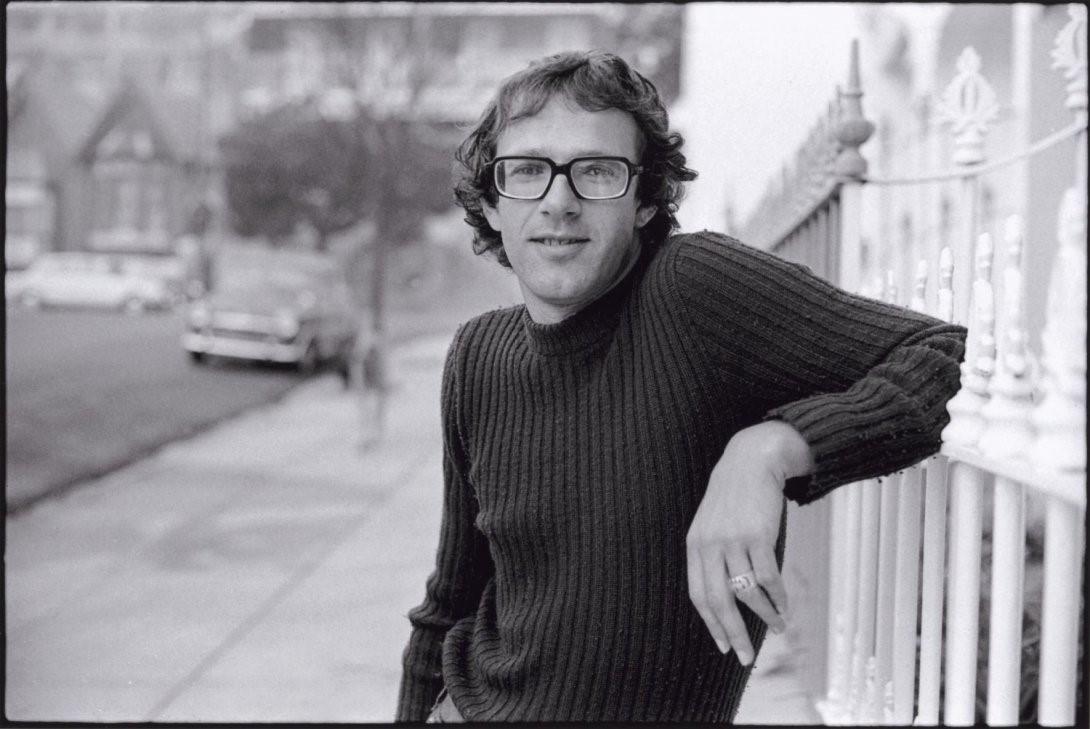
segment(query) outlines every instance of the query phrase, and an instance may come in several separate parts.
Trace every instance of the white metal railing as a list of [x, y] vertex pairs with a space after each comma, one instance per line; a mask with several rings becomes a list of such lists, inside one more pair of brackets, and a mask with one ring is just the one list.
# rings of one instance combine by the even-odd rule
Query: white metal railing
[[[955, 180], [958, 186], [958, 225], [936, 260], [914, 262], [915, 271], [889, 271], [882, 299], [900, 304], [895, 281], [914, 280], [909, 307], [967, 326], [969, 334], [960, 390], [947, 406], [950, 416], [940, 453], [898, 474], [845, 486], [830, 497], [830, 566], [825, 693], [816, 706], [828, 724], [885, 723], [1018, 725], [1024, 668], [1022, 664], [1027, 529], [1044, 528], [1044, 546], [1036, 720], [1047, 727], [1075, 722], [1085, 504], [1087, 85], [1085, 6], [1071, 5], [1067, 24], [1057, 37], [1051, 56], [1068, 81], [1065, 105], [1075, 116], [1072, 125], [994, 163], [984, 159], [984, 141], [998, 107], [971, 47], [959, 58], [958, 73], [943, 95], [942, 114], [953, 130], [952, 171], [897, 178], [869, 177], [859, 147], [874, 130], [862, 115], [857, 46], [853, 44], [849, 78], [836, 110], [823, 115], [809, 139], [810, 151], [796, 155], [797, 176], [784, 173], [780, 186], [765, 197], [746, 231], [758, 244], [809, 264], [847, 290], [862, 291], [861, 231], [864, 187], [923, 186]], [[1005, 218], [998, 252], [991, 231], [980, 226], [981, 177], [1075, 137], [1073, 184], [1064, 193], [1056, 232], [1058, 245], [1047, 290], [1027, 290], [1025, 259], [1038, 252], [1017, 213]], [[1031, 351], [1025, 320], [1026, 302], [1048, 299], [1040, 356]], [[929, 270], [938, 272], [932, 306], [927, 305]], [[1029, 517], [1032, 504], [1043, 503], [1043, 524]], [[834, 226], [818, 217], [835, 209]], [[989, 594], [987, 613], [982, 613], [982, 592]], [[978, 656], [987, 654], [978, 677]]]

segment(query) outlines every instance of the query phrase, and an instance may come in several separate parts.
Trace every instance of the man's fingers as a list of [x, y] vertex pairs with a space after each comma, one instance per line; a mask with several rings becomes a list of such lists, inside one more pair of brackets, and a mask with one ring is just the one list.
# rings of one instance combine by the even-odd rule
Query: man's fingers
[[724, 629], [732, 647], [743, 664], [748, 665], [752, 662], [754, 653], [745, 625], [735, 603], [733, 591], [730, 586], [725, 556], [716, 551], [713, 559], [704, 559], [704, 571], [705, 585], [712, 608]]
[[740, 552], [733, 552], [728, 554], [728, 568], [732, 577], [745, 575], [749, 577], [748, 587], [734, 592], [735, 597], [742, 601], [777, 633], [782, 632], [785, 628], [785, 623], [761, 588], [755, 569], [751, 568], [751, 560]]
[[720, 624], [718, 619], [709, 603], [704, 582], [704, 572], [700, 550], [691, 546], [687, 551], [687, 570], [690, 599], [700, 615], [721, 652], [726, 653], [730, 646], [726, 632]]
[[788, 607], [787, 594], [779, 568], [776, 562], [772, 546], [761, 546], [750, 549], [749, 555], [758, 583], [767, 594], [779, 615], [786, 619]]

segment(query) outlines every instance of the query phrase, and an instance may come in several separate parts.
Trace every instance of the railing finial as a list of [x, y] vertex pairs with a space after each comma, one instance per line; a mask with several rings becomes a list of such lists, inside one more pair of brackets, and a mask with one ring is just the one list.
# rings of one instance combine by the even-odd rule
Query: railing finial
[[976, 384], [987, 385], [987, 380], [994, 373], [996, 352], [994, 289], [992, 283], [992, 272], [994, 253], [994, 247], [991, 234], [986, 232], [978, 237], [976, 249], [976, 279], [973, 283], [972, 294], [975, 313], [974, 323], [979, 329], [977, 341], [978, 348], [973, 363], [975, 371], [983, 379]]
[[840, 177], [858, 180], [866, 174], [868, 164], [858, 149], [873, 135], [875, 125], [863, 116], [861, 100], [863, 94], [860, 83], [858, 39], [853, 39], [851, 46], [851, 57], [849, 71], [848, 86], [842, 90], [838, 88], [838, 95], [840, 102], [840, 113], [835, 135], [842, 146], [836, 164], [836, 171]]
[[891, 269], [887, 269], [883, 288], [882, 299], [886, 302], [892, 304], [897, 304], [899, 293], [896, 283], [895, 272]]
[[929, 267], [926, 258], [919, 261], [914, 282], [914, 289], [910, 304], [910, 308], [917, 312], [926, 313], [926, 289]]
[[953, 255], [952, 250], [949, 246], [945, 246], [940, 250], [939, 265], [939, 284], [937, 292], [937, 299], [936, 314], [939, 319], [949, 322], [953, 320], [953, 292], [952, 288], [953, 272]]
[[1021, 216], [1012, 215], [1006, 220], [1004, 236], [1007, 247], [1007, 259], [1004, 271], [1004, 317], [1003, 346], [998, 359], [996, 372], [989, 384], [990, 400], [980, 411], [987, 425], [978, 445], [983, 454], [998, 458], [1019, 458], [1024, 456], [1034, 439], [1030, 422], [1034, 377], [1023, 319], [1022, 263], [1023, 227]]
[[1072, 186], [1065, 193], [1060, 212], [1058, 229], [1059, 245], [1050, 280], [1045, 328], [1042, 337], [1044, 379], [1042, 399], [1030, 418], [1038, 433], [1029, 456], [1035, 464], [1046, 470], [1073, 471], [1086, 470], [1085, 424], [1086, 418], [1086, 325], [1087, 205], [1084, 191]]
[[1066, 107], [1084, 115], [1087, 113], [1087, 8], [1080, 4], [1069, 4], [1068, 11], [1070, 19], [1057, 36], [1051, 53], [1053, 60], [1052, 69], [1063, 69], [1064, 76], [1068, 81]]
[[976, 445], [983, 431], [985, 423], [981, 415], [981, 410], [988, 400], [988, 386], [995, 364], [994, 315], [994, 301], [990, 277], [993, 248], [990, 234], [982, 233], [978, 238], [976, 250], [976, 277], [972, 285], [972, 304], [965, 358], [961, 365], [961, 388], [947, 404], [950, 421], [942, 433], [942, 442], [971, 447]]
[[963, 50], [957, 62], [958, 73], [946, 88], [940, 101], [940, 117], [951, 124], [955, 138], [954, 163], [961, 165], [974, 165], [984, 161], [983, 143], [990, 124], [997, 116], [999, 109], [994, 90], [980, 72], [982, 62], [979, 55], [971, 45]]

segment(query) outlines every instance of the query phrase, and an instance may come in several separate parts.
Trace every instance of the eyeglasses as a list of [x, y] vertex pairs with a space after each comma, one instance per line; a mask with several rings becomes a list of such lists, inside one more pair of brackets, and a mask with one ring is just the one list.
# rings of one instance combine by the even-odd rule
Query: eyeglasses
[[499, 194], [504, 197], [521, 200], [536, 200], [544, 198], [557, 175], [566, 175], [575, 197], [586, 200], [605, 200], [623, 197], [627, 193], [632, 177], [642, 172], [643, 168], [635, 165], [623, 157], [590, 157], [576, 158], [563, 165], [558, 165], [547, 157], [498, 157], [492, 162], [494, 183]]

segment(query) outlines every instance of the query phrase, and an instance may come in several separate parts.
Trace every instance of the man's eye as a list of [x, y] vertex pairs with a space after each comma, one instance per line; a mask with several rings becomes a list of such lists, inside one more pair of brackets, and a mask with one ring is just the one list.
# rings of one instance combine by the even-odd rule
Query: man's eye
[[617, 176], [618, 172], [617, 168], [606, 164], [592, 164], [584, 168], [582, 172], [585, 176], [596, 177], [604, 177], [608, 178]]
[[526, 162], [514, 165], [509, 171], [509, 174], [513, 176], [534, 176], [543, 174], [545, 169], [544, 164], [533, 162]]

